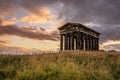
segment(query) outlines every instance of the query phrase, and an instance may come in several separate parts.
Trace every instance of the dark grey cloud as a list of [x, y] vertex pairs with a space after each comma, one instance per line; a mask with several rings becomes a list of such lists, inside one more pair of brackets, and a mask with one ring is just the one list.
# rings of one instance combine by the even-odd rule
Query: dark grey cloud
[[62, 18], [65, 20], [63, 21], [70, 22], [80, 22], [85, 23], [90, 22], [100, 25], [99, 27], [97, 26], [92, 26], [92, 28], [101, 33], [100, 39], [100, 43], [101, 42], [108, 40], [120, 40], [120, 7], [119, 3], [120, 5], [120, 0], [61, 0], [61, 1], [64, 6], [60, 8], [58, 7], [53, 8], [56, 10], [58, 10], [59, 14], [58, 18]]
[[0, 16], [7, 15], [13, 15], [13, 13], [16, 9], [17, 11], [18, 5], [17, 3], [16, 5], [16, 0], [0, 0]]
[[49, 7], [49, 5], [53, 4], [53, 3], [57, 1], [55, 0], [37, 0], [33, 1], [27, 0], [0, 0], [0, 13], [1, 11], [0, 15], [8, 15], [13, 14], [16, 10], [21, 9], [23, 9], [31, 13], [39, 15], [38, 14], [40, 15], [41, 12], [40, 11], [41, 7]]
[[[14, 9], [21, 7], [19, 8], [24, 8], [24, 9], [29, 11], [33, 13], [39, 13], [40, 7], [43, 6], [50, 7], [57, 10], [59, 13], [60, 18], [62, 17], [66, 17], [66, 20], [75, 21], [82, 21], [80, 22], [87, 21], [93, 22], [104, 23], [119, 24], [120, 16], [119, 17], [120, 11], [120, 1], [118, 0], [37, 0], [33, 1], [27, 0], [0, 0], [0, 9], [1, 13], [4, 12], [9, 11], [10, 13], [10, 10], [16, 10]], [[58, 4], [61, 3], [64, 5], [62, 9], [61, 10]], [[59, 9], [55, 9], [57, 8], [59, 8]], [[52, 6], [53, 5], [54, 5], [56, 6]], [[58, 5], [55, 5], [56, 4]], [[71, 17], [73, 18], [70, 18]]]
[[111, 0], [70, 0], [72, 1], [66, 0], [62, 0], [64, 5], [64, 8], [62, 10], [60, 15], [64, 15], [68, 18], [65, 19], [69, 19], [70, 16], [68, 15], [72, 14], [73, 17], [69, 20], [72, 21], [77, 21], [81, 22], [86, 21], [99, 23], [106, 24], [119, 24], [119, 21], [117, 20], [120, 20], [119, 13], [120, 15], [120, 7], [119, 5], [120, 1], [118, 0], [115, 1]]
[[[10, 12], [18, 8], [22, 8], [26, 10], [31, 12], [32, 13], [38, 14], [39, 13], [40, 15], [40, 11], [41, 7], [45, 6], [46, 7], [51, 8], [59, 12], [58, 15], [59, 13], [59, 18], [61, 18], [66, 17], [64, 18], [66, 21], [83, 22], [94, 22], [104, 24], [119, 24], [120, 16], [119, 17], [120, 11], [120, 1], [118, 0], [113, 1], [115, 0], [43, 0], [45, 1], [41, 0], [37, 0], [33, 1], [27, 0], [0, 0], [0, 9], [1, 13], [4, 12], [8, 12], [8, 11]], [[62, 10], [59, 5], [59, 4], [63, 4], [64, 6], [63, 5]], [[51, 6], [53, 7], [50, 7]]]
[[101, 33], [100, 38], [100, 42], [104, 42], [108, 40], [120, 40], [120, 25], [104, 25], [106, 24], [102, 25], [99, 27], [94, 27], [96, 26], [92, 27], [92, 28], [97, 31]]

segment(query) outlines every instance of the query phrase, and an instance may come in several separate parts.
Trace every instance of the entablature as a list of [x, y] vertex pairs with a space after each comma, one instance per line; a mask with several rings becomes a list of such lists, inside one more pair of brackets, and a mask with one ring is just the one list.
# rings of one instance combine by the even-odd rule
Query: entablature
[[58, 30], [60, 30], [60, 34], [64, 34], [77, 32], [81, 32], [87, 34], [88, 34], [95, 37], [99, 37], [99, 33], [96, 32], [85, 28], [78, 25], [68, 24], [66, 25], [65, 26], [65, 27]]

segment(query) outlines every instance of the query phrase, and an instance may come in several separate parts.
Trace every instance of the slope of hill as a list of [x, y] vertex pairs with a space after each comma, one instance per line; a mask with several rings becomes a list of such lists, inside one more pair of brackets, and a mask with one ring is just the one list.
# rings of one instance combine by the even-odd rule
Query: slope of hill
[[77, 52], [72, 51], [74, 52], [64, 52], [47, 54], [31, 55], [17, 55], [13, 56], [7, 55], [8, 56], [2, 55], [0, 57], [0, 80], [120, 80], [120, 53], [114, 52], [79, 52], [75, 51]]

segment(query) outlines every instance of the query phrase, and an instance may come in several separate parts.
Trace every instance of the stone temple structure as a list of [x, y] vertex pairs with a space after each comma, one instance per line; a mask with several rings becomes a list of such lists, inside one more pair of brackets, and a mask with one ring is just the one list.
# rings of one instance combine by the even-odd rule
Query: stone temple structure
[[60, 50], [77, 50], [92, 51], [98, 51], [99, 49], [99, 37], [100, 33], [85, 26], [79, 23], [66, 23], [66, 24], [62, 26], [59, 28], [58, 29], [60, 32]]

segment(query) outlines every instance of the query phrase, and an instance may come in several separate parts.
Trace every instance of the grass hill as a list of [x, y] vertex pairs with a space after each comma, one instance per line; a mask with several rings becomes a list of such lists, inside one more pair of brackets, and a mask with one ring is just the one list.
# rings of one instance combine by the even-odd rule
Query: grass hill
[[0, 58], [0, 80], [120, 80], [120, 53], [114, 52], [86, 52], [73, 51], [69, 52], [64, 52], [43, 54], [31, 55], [9, 55], [1, 55]]

